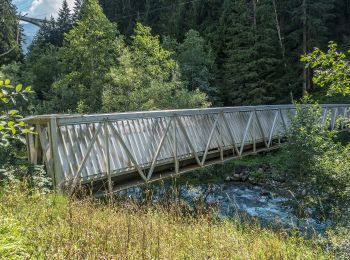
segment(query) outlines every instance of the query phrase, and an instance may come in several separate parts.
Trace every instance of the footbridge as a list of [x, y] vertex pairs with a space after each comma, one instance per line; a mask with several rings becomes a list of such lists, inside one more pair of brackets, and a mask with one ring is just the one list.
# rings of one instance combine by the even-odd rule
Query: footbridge
[[42, 26], [45, 22], [45, 20], [43, 19], [33, 18], [22, 15], [17, 15], [18, 20], [23, 21], [30, 23], [39, 27], [43, 27]]
[[[30, 117], [24, 120], [35, 129], [36, 134], [27, 134], [27, 147], [29, 161], [35, 164], [44, 163], [49, 174], [53, 179], [55, 187], [72, 190], [79, 184], [88, 185], [93, 189], [104, 187], [110, 192], [123, 189], [177, 175], [196, 169], [246, 155], [278, 148], [286, 139], [286, 134], [290, 126], [290, 120], [296, 110], [294, 105], [274, 105], [272, 106], [252, 106], [217, 108], [138, 112], [84, 115], [46, 115]], [[338, 118], [348, 119], [349, 115], [348, 111], [349, 105], [340, 105], [322, 105], [323, 113], [322, 122], [330, 122], [329, 128], [335, 129]], [[345, 129], [345, 124], [340, 124], [340, 129]], [[325, 119], [329, 116], [330, 120]]]

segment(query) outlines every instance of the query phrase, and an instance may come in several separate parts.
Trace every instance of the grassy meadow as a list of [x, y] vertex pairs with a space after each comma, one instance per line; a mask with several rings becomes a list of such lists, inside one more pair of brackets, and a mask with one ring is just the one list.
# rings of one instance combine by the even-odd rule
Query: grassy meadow
[[314, 240], [305, 240], [299, 236], [260, 228], [256, 225], [215, 219], [211, 214], [187, 214], [178, 202], [167, 205], [139, 205], [129, 202], [115, 202], [97, 201], [90, 198], [80, 199], [69, 199], [63, 195], [52, 193], [44, 194], [36, 190], [30, 190], [22, 182], [0, 189], [0, 259], [7, 259], [333, 259], [333, 255], [324, 251]]

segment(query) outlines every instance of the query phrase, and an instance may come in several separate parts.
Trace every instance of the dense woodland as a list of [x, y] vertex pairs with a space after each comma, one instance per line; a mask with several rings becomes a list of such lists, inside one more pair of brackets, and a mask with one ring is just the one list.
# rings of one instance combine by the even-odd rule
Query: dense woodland
[[[11, 0], [0, 0], [0, 258], [13, 259], [45, 258], [54, 259], [118, 258], [145, 259], [208, 259], [350, 259], [350, 155], [349, 134], [329, 129], [331, 110], [326, 115], [315, 99], [324, 102], [350, 102], [350, 0], [117, 0], [76, 0], [72, 11], [64, 0], [57, 17], [46, 20], [25, 54], [22, 50], [24, 32], [16, 18], [16, 9]], [[51, 179], [46, 175], [45, 167], [28, 163], [24, 154], [25, 133], [34, 133], [21, 118], [29, 114], [114, 112], [161, 109], [289, 103], [295, 101], [296, 113], [286, 134], [287, 141], [278, 152], [238, 161], [233, 161], [184, 176], [187, 189], [191, 189], [191, 179], [208, 187], [208, 192], [189, 205], [182, 200], [176, 183], [158, 204], [154, 201], [148, 186], [140, 202], [124, 198], [97, 201], [83, 194], [69, 196], [53, 191]], [[219, 185], [226, 181], [228, 176], [244, 165], [248, 177], [245, 190], [261, 185], [274, 192], [266, 196], [266, 203], [270, 205], [270, 195], [291, 198], [283, 203], [297, 218], [297, 225], [293, 229], [261, 228], [254, 219], [252, 223], [235, 211], [232, 222], [224, 220], [214, 212], [220, 202], [205, 203], [211, 189], [208, 179]], [[322, 235], [303, 227], [310, 220], [327, 224], [328, 231]], [[236, 200], [232, 200], [232, 208], [238, 209]]]
[[307, 91], [313, 92], [314, 88], [311, 80], [313, 73], [300, 62], [300, 56], [316, 47], [325, 48], [330, 40], [337, 42], [341, 49], [347, 49], [350, 44], [350, 5], [348, 0], [216, 0], [171, 1], [167, 0], [147, 0], [143, 1], [127, 0], [113, 1], [109, 0], [89, 1], [76, 0], [73, 11], [64, 0], [56, 20], [51, 17], [39, 31], [26, 54], [21, 53], [21, 29], [14, 17], [15, 7], [9, 0], [1, 0], [1, 12], [5, 18], [0, 21], [0, 54], [10, 50], [10, 54], [0, 57], [3, 75], [33, 86], [35, 93], [29, 113], [122, 111], [172, 108], [290, 103]]

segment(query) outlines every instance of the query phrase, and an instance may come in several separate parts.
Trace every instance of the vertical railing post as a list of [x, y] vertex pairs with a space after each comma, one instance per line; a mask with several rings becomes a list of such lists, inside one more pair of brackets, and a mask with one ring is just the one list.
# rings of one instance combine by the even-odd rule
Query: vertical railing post
[[219, 115], [218, 115], [220, 119], [219, 122], [219, 141], [220, 147], [219, 145], [220, 153], [220, 160], [223, 161], [224, 159], [223, 149], [224, 145], [223, 136], [223, 111], [221, 111]]
[[49, 138], [51, 154], [51, 159], [50, 161], [52, 162], [54, 171], [53, 172], [54, 176], [51, 177], [53, 177], [54, 185], [55, 188], [60, 188], [60, 186], [64, 181], [65, 179], [62, 167], [60, 160], [58, 142], [58, 130], [57, 121], [56, 117], [51, 117], [49, 124], [49, 129], [48, 134], [49, 132]]
[[254, 117], [253, 121], [252, 130], [253, 135], [252, 133], [253, 145], [253, 153], [256, 153], [256, 137], [255, 133], [256, 127], [255, 125], [257, 124], [254, 124], [254, 119], [256, 120], [258, 119], [256, 117], [254, 112], [253, 119]]
[[335, 129], [338, 113], [338, 107], [336, 107], [334, 111], [334, 115], [331, 123], [331, 130], [334, 130]]
[[346, 128], [346, 124], [345, 123], [347, 119], [347, 112], [348, 108], [346, 107], [344, 107], [343, 118], [341, 124], [341, 130], [344, 130]]
[[107, 175], [108, 186], [108, 190], [110, 194], [111, 195], [113, 191], [113, 187], [111, 178], [110, 165], [110, 152], [109, 137], [108, 122], [109, 121], [105, 120], [104, 125], [105, 142], [106, 152], [105, 164]]
[[173, 126], [173, 138], [174, 156], [175, 174], [178, 174], [179, 172], [179, 164], [177, 152], [177, 128], [176, 115], [174, 115]]

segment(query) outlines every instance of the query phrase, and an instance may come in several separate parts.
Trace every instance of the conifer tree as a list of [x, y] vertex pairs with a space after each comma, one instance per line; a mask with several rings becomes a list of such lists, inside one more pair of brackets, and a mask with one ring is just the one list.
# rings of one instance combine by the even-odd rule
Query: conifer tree
[[224, 35], [223, 55], [223, 82], [224, 88], [223, 92], [226, 99], [225, 103], [233, 105], [267, 104], [274, 101], [274, 97], [284, 86], [277, 79], [282, 77], [283, 73], [283, 56], [279, 50], [279, 38], [274, 24], [273, 7], [271, 1], [265, 0], [255, 1], [236, 0], [234, 1], [226, 1], [225, 6], [225, 10], [221, 19], [222, 35]]
[[257, 100], [260, 100], [264, 94], [262, 89], [257, 91], [258, 85], [258, 74], [256, 70], [256, 63], [257, 51], [255, 47], [255, 35], [251, 17], [253, 16], [252, 11], [247, 5], [245, 0], [225, 0], [225, 10], [221, 19], [222, 34], [224, 43], [223, 50], [224, 57], [223, 74], [223, 82], [224, 88], [223, 92], [225, 96], [226, 101], [225, 103], [232, 105], [246, 105], [256, 103]]
[[187, 82], [189, 90], [193, 91], [197, 88], [208, 94], [214, 98], [215, 96], [215, 89], [211, 86], [213, 79], [214, 60], [211, 49], [207, 46], [204, 39], [200, 36], [199, 32], [193, 30], [189, 30], [186, 34], [183, 43], [179, 44], [177, 58], [180, 65], [181, 78]]
[[11, 61], [16, 60], [20, 58], [21, 50], [20, 42], [21, 38], [21, 28], [17, 20], [16, 15], [16, 9], [12, 2], [7, 0], [0, 0], [0, 64], [5, 64]]
[[71, 29], [72, 25], [72, 15], [70, 10], [68, 6], [67, 0], [64, 0], [61, 8], [59, 11], [57, 21], [57, 40], [60, 45], [62, 45], [64, 36], [64, 33], [68, 32]]
[[83, 0], [75, 0], [74, 3], [72, 18], [72, 22], [74, 23], [78, 21], [81, 17], [81, 11], [83, 3]]

